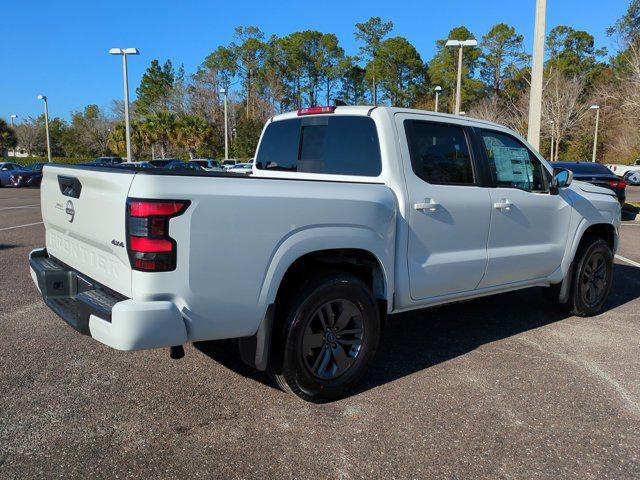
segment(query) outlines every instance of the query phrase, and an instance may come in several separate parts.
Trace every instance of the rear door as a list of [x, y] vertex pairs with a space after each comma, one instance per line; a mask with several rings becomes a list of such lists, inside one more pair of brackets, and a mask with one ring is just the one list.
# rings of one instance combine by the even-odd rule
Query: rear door
[[75, 168], [46, 165], [43, 170], [43, 180], [41, 186], [41, 204], [43, 221], [46, 229], [46, 247], [50, 255], [90, 278], [126, 296], [131, 296], [131, 269], [126, 247], [126, 200], [134, 175], [131, 171], [96, 167], [79, 167]]
[[406, 141], [401, 143], [404, 169], [409, 199], [409, 233], [407, 257], [411, 298], [416, 301], [475, 290], [482, 278], [487, 264], [487, 240], [490, 222], [490, 201], [488, 189], [483, 186], [481, 171], [474, 157], [467, 129], [460, 124], [431, 122], [409, 114], [398, 114], [395, 119], [398, 130]]
[[478, 130], [493, 179], [494, 186], [491, 190], [491, 226], [488, 244], [489, 259], [486, 274], [481, 283], [480, 288], [498, 286], [544, 278], [558, 268], [562, 262], [568, 235], [571, 216], [571, 205], [565, 198], [566, 192], [560, 190], [559, 194], [552, 196], [549, 186], [551, 175], [541, 161], [520, 140], [504, 132], [488, 130]]

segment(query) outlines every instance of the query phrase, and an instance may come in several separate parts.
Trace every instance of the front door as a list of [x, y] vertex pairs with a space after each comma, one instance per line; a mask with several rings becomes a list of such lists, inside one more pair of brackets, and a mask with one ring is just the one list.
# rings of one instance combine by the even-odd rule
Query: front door
[[482, 186], [470, 147], [468, 132], [461, 124], [424, 121], [415, 116], [396, 115], [398, 132], [407, 139], [403, 144], [404, 172], [407, 185], [409, 210], [407, 214], [409, 229], [407, 258], [411, 298], [415, 301], [475, 290], [482, 278], [487, 264], [486, 246], [489, 229], [491, 209], [488, 189]]
[[551, 195], [549, 187], [551, 175], [541, 161], [522, 143], [513, 136], [498, 131], [482, 130], [480, 134], [487, 156], [495, 187], [491, 189], [491, 225], [488, 244], [488, 267], [480, 287], [491, 287], [544, 278], [556, 270], [562, 262], [567, 240], [571, 215], [571, 205], [565, 200], [563, 191], [556, 195]]

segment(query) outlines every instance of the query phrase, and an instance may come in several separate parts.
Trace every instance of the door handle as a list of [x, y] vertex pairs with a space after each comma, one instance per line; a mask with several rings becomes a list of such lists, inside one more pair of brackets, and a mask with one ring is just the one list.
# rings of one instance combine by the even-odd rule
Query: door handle
[[513, 205], [508, 199], [501, 199], [501, 201], [499, 202], [494, 203], [494, 208], [500, 210], [510, 210]]
[[421, 202], [417, 203], [414, 204], [414, 208], [418, 211], [429, 212], [436, 212], [441, 206], [440, 204], [436, 202], [431, 199], [425, 199], [425, 202]]
[[62, 194], [74, 198], [79, 198], [81, 192], [82, 186], [80, 181], [75, 177], [63, 176], [59, 175], [58, 178], [59, 187]]

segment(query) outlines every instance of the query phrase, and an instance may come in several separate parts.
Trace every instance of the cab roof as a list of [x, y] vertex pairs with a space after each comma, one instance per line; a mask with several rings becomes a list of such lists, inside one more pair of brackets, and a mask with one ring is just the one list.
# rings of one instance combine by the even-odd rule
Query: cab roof
[[[304, 116], [343, 115], [352, 115], [371, 116], [374, 111], [379, 110], [384, 111], [393, 117], [396, 113], [417, 114], [424, 114], [444, 120], [465, 120], [480, 125], [503, 128], [508, 128], [506, 126], [492, 122], [467, 116], [463, 116], [425, 110], [396, 107], [382, 106], [375, 106], [337, 106], [332, 113], [322, 113]], [[277, 121], [296, 118], [300, 117], [297, 110], [280, 114], [272, 117], [271, 121]]]

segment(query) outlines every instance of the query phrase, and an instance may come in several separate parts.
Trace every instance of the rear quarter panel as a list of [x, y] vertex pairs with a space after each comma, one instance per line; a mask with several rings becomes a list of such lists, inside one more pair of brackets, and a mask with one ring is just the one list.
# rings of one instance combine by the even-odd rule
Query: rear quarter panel
[[361, 248], [375, 255], [383, 267], [386, 283], [385, 293], [390, 296], [393, 292], [395, 237], [397, 202], [391, 190], [383, 184], [350, 183], [253, 178], [181, 177], [146, 175], [135, 176], [130, 193], [130, 197], [147, 198], [190, 199], [192, 203], [185, 214], [171, 220], [170, 234], [178, 243], [178, 264], [175, 272], [155, 273], [133, 272], [133, 297], [143, 299], [167, 299], [176, 303], [184, 316], [190, 341], [248, 336], [256, 332], [269, 304], [274, 301], [279, 284], [287, 269], [298, 257], [314, 251], [337, 248]]

